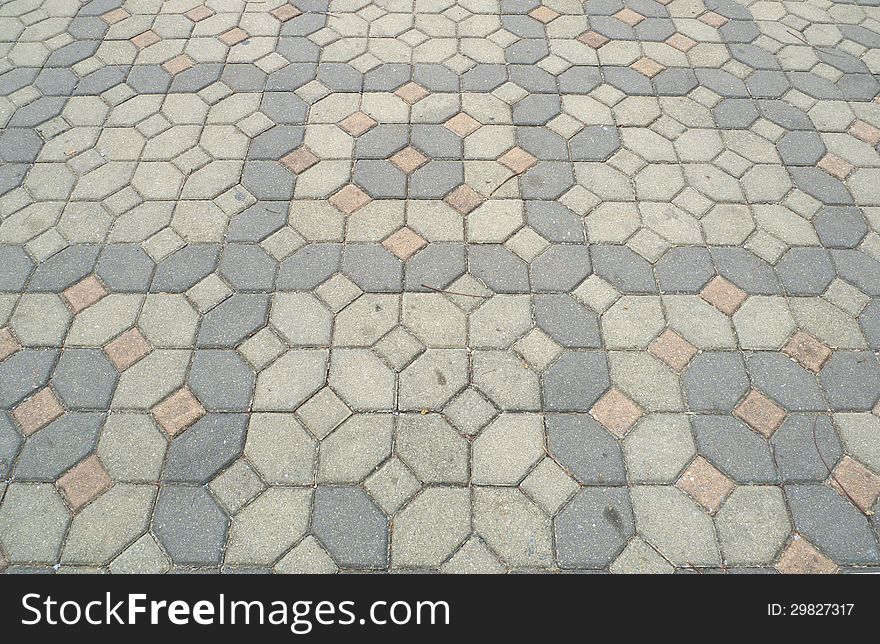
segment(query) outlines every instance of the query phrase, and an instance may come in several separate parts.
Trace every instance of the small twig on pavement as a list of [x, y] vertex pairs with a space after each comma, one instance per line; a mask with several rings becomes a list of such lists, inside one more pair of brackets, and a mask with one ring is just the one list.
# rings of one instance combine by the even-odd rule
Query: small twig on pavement
[[438, 293], [449, 295], [468, 297], [472, 297], [484, 299], [488, 299], [488, 296], [479, 294], [471, 294], [467, 293], [459, 292], [433, 287], [426, 284], [421, 284], [422, 287]]

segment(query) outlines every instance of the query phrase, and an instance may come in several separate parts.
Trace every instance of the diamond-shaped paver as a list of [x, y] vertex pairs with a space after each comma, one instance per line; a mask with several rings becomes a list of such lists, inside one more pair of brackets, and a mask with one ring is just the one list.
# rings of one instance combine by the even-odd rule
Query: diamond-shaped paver
[[79, 313], [98, 302], [108, 294], [108, 290], [104, 285], [96, 276], [92, 275], [65, 290], [62, 295], [68, 305], [75, 314]]
[[215, 14], [214, 10], [205, 5], [200, 5], [184, 13], [184, 15], [194, 22], [199, 22], [206, 19]]
[[444, 124], [446, 128], [458, 136], [462, 138], [466, 137], [480, 128], [482, 124], [471, 116], [463, 112], [461, 112], [451, 118]]
[[153, 30], [148, 30], [132, 38], [131, 41], [138, 49], [143, 49], [148, 47], [161, 41], [161, 39]]
[[717, 13], [709, 11], [699, 16], [697, 19], [707, 25], [717, 28], [719, 28], [727, 23], [729, 19]]
[[181, 54], [161, 64], [163, 69], [173, 76], [193, 67], [194, 63], [192, 59], [185, 54]]
[[632, 399], [618, 389], [612, 388], [596, 402], [590, 410], [590, 415], [612, 433], [619, 437], [624, 436], [642, 416], [644, 412]]
[[188, 388], [182, 388], [166, 398], [152, 409], [152, 415], [161, 428], [172, 438], [178, 435], [207, 413], [198, 400]]
[[503, 165], [516, 174], [521, 174], [536, 164], [537, 160], [535, 157], [519, 147], [514, 147], [503, 154], [498, 160]]
[[149, 354], [152, 349], [150, 344], [138, 328], [133, 327], [120, 335], [105, 346], [104, 350], [113, 366], [120, 372], [127, 369]]
[[397, 167], [406, 173], [409, 174], [425, 164], [429, 159], [418, 150], [409, 146], [392, 155], [389, 160]]
[[239, 27], [236, 27], [225, 32], [218, 36], [219, 40], [228, 46], [233, 46], [245, 40], [249, 37], [247, 33]]
[[462, 215], [468, 214], [479, 206], [484, 201], [483, 197], [467, 184], [462, 184], [448, 195], [444, 201]]
[[786, 411], [759, 391], [752, 389], [734, 410], [734, 414], [749, 425], [753, 429], [767, 438], [771, 437], [783, 422], [786, 416]]
[[372, 200], [363, 190], [354, 185], [350, 184], [340, 190], [330, 197], [329, 202], [342, 212], [349, 215], [362, 208]]
[[290, 170], [293, 174], [301, 174], [319, 162], [320, 160], [309, 148], [302, 146], [280, 159], [280, 163]]
[[856, 120], [850, 127], [848, 131], [855, 137], [863, 141], [872, 145], [877, 145], [880, 141], [880, 129], [862, 120]]
[[283, 4], [269, 12], [278, 20], [283, 23], [296, 17], [303, 13], [296, 7], [290, 4]]
[[702, 298], [723, 313], [727, 315], [733, 315], [747, 298], [747, 294], [741, 289], [721, 276], [715, 276], [706, 286], [701, 293]]
[[606, 36], [592, 30], [584, 32], [577, 37], [578, 41], [594, 49], [599, 49], [610, 41]]
[[21, 349], [21, 346], [9, 328], [2, 328], [0, 331], [0, 363]]
[[854, 458], [845, 455], [834, 469], [831, 484], [837, 489], [842, 492], [864, 512], [870, 512], [880, 496], [880, 477]]
[[377, 125], [377, 121], [363, 112], [357, 111], [348, 116], [338, 124], [341, 128], [353, 136], [357, 137], [362, 135]]
[[627, 7], [614, 14], [614, 17], [630, 26], [635, 26], [645, 20], [645, 16]]
[[816, 338], [805, 332], [801, 331], [797, 331], [789, 340], [783, 348], [785, 353], [805, 368], [815, 373], [819, 372], [832, 354], [831, 349]]
[[704, 458], [698, 456], [683, 473], [676, 484], [678, 488], [687, 493], [709, 512], [714, 513], [718, 511], [723, 502], [736, 486], [732, 481]]
[[542, 23], [547, 24], [556, 19], [560, 14], [551, 8], [544, 5], [542, 5], [529, 12], [528, 15]]
[[351, 410], [331, 388], [325, 387], [318, 392], [297, 409], [297, 414], [311, 433], [319, 439], [323, 438], [331, 432], [351, 415]]
[[111, 478], [97, 455], [92, 455], [69, 470], [56, 483], [73, 511], [77, 512], [112, 486]]
[[697, 45], [697, 42], [683, 34], [677, 32], [668, 38], [667, 38], [665, 42], [676, 49], [685, 53]]
[[832, 574], [838, 572], [838, 567], [835, 562], [820, 552], [808, 541], [800, 535], [796, 534], [786, 547], [776, 565], [777, 570], [784, 574]]
[[832, 176], [840, 180], [845, 179], [853, 169], [853, 165], [845, 159], [830, 152], [821, 158], [817, 165]]
[[697, 348], [673, 330], [667, 329], [651, 342], [647, 348], [650, 353], [664, 362], [673, 369], [679, 373], [683, 370], [698, 351]]
[[417, 233], [408, 227], [403, 227], [384, 240], [382, 245], [402, 260], [407, 260], [427, 245], [426, 240]]
[[664, 66], [653, 59], [648, 57], [642, 57], [630, 66], [633, 69], [651, 79], [665, 69]]
[[23, 434], [28, 436], [41, 429], [64, 414], [64, 408], [51, 387], [46, 387], [21, 403], [13, 410], [12, 415], [20, 427]]
[[101, 17], [106, 23], [112, 25], [122, 21], [132, 16], [129, 12], [122, 8], [118, 8], [105, 13]]
[[408, 82], [397, 89], [394, 94], [402, 100], [411, 105], [413, 105], [428, 96], [430, 93], [427, 89], [418, 83], [414, 82]]

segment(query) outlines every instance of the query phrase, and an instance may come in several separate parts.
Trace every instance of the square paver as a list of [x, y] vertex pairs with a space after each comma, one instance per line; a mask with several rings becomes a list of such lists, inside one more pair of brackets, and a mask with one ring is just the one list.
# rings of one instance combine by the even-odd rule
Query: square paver
[[207, 413], [195, 396], [187, 388], [183, 388], [166, 398], [152, 409], [152, 415], [160, 427], [172, 438], [178, 435]]
[[97, 455], [92, 455], [66, 472], [56, 483], [73, 511], [77, 512], [104, 492], [109, 489], [112, 484], [110, 477]]
[[64, 414], [64, 408], [51, 387], [46, 387], [35, 394], [17, 406], [13, 411], [12, 415], [20, 427], [23, 434], [28, 436], [41, 429]]

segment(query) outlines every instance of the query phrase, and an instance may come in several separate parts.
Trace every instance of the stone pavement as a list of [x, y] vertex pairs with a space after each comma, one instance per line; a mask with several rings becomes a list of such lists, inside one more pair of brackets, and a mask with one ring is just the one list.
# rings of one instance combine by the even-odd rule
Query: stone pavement
[[880, 565], [880, 85], [880, 11], [877, 0], [586, 0], [206, 0], [0, 0], [0, 556], [0, 570], [76, 572], [426, 570], [477, 572], [536, 570], [833, 572]]

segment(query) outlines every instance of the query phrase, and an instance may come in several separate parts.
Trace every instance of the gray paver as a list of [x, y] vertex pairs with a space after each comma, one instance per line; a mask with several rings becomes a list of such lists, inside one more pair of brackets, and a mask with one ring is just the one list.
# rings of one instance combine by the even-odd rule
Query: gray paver
[[332, 557], [342, 566], [348, 568], [384, 568], [387, 563], [388, 522], [386, 518], [362, 489], [358, 488], [328, 487], [320, 487], [316, 490], [312, 528], [316, 536], [324, 545]]

